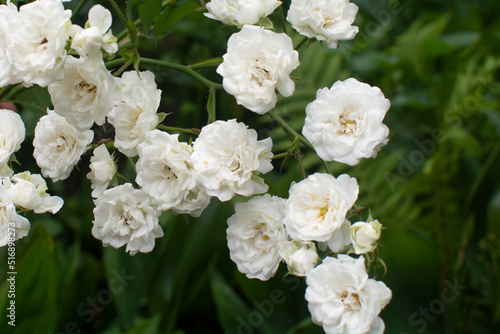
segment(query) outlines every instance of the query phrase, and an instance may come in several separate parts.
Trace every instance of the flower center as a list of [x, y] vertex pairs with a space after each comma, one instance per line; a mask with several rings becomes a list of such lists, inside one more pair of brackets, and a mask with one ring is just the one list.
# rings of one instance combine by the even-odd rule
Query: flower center
[[361, 309], [361, 304], [359, 299], [359, 295], [357, 292], [353, 292], [345, 290], [341, 295], [341, 302], [344, 304], [346, 311], [356, 311], [360, 309]]
[[88, 94], [95, 94], [97, 90], [96, 86], [93, 84], [88, 83], [85, 81], [80, 81], [76, 86], [77, 91], [80, 96], [82, 97]]
[[362, 123], [363, 119], [357, 115], [357, 113], [351, 111], [347, 111], [339, 116], [338, 122], [339, 124], [337, 130], [337, 134], [342, 135], [348, 135], [358, 137], [361, 135], [362, 129]]

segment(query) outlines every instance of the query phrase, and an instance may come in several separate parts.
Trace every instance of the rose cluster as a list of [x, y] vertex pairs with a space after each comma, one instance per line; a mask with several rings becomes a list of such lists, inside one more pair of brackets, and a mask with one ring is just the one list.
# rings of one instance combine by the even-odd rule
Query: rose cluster
[[[391, 291], [382, 283], [368, 277], [366, 260], [375, 258], [382, 225], [371, 217], [353, 224], [349, 220], [355, 210], [359, 189], [357, 180], [345, 174], [335, 177], [327, 173], [314, 173], [291, 185], [286, 199], [266, 194], [269, 188], [261, 176], [273, 170], [272, 138], [258, 139], [257, 132], [235, 119], [214, 121], [201, 128], [193, 143], [179, 140], [179, 136], [162, 130], [159, 109], [162, 91], [157, 87], [154, 74], [149, 71], [118, 71], [113, 74], [106, 68], [103, 58], [114, 56], [118, 49], [117, 39], [111, 33], [112, 14], [99, 4], [91, 7], [85, 27], [71, 24], [71, 11], [64, 9], [61, 0], [37, 0], [18, 8], [10, 2], [0, 6], [0, 87], [15, 84], [47, 86], [53, 106], [37, 123], [33, 138], [34, 156], [43, 176], [55, 182], [67, 179], [86, 152], [92, 149], [88, 174], [95, 206], [92, 234], [106, 246], [123, 247], [131, 255], [153, 251], [156, 239], [164, 235], [158, 219], [164, 210], [199, 217], [215, 196], [224, 203], [237, 195], [248, 197], [261, 194], [235, 206], [235, 214], [228, 219], [227, 240], [231, 258], [246, 277], [267, 280], [275, 275], [281, 262], [285, 262], [291, 274], [307, 278], [306, 296], [313, 321], [324, 328], [327, 333], [383, 333], [385, 325], [378, 315], [391, 298]], [[229, 38], [226, 53], [216, 71], [221, 77], [224, 90], [235, 97], [237, 103], [258, 114], [264, 114], [276, 107], [278, 93], [287, 98], [294, 93], [295, 84], [290, 75], [299, 65], [299, 54], [288, 35], [260, 27], [282, 2], [274, 0], [253, 0], [243, 1], [213, 0], [206, 5], [208, 17], [241, 29]], [[375, 158], [378, 152], [388, 141], [388, 127], [382, 123], [390, 103], [379, 89], [351, 78], [317, 90], [316, 99], [307, 106], [302, 140], [309, 142], [322, 160], [356, 165], [364, 158]], [[8, 223], [15, 222], [15, 240], [28, 234], [30, 223], [18, 213], [25, 211], [56, 213], [64, 203], [61, 198], [47, 194], [47, 186], [42, 176], [28, 172], [14, 174], [11, 163], [25, 138], [25, 126], [19, 115], [9, 110], [0, 110], [3, 121], [0, 125], [0, 247], [11, 241]], [[292, 0], [286, 19], [298, 33], [335, 48], [339, 41], [353, 39], [359, 29], [353, 25], [358, 7], [347, 0], [308, 1]], [[134, 164], [135, 180], [119, 184], [117, 155], [124, 155]], [[112, 126], [114, 137], [97, 142], [93, 129], [106, 124]], [[354, 259], [349, 253], [362, 256]]]

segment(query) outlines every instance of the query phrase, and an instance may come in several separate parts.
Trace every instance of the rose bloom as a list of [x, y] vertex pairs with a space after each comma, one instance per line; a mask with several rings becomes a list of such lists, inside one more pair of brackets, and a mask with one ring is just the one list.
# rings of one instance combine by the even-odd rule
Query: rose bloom
[[319, 263], [320, 259], [316, 251], [316, 245], [312, 242], [286, 241], [278, 245], [279, 254], [287, 264], [289, 272], [295, 276], [304, 277]]
[[268, 188], [263, 179], [258, 176], [259, 173], [266, 173], [272, 170], [271, 159], [273, 155], [271, 151], [272, 147], [272, 141], [270, 137], [263, 140], [257, 140], [257, 131], [248, 128], [244, 123], [239, 123], [233, 119], [226, 121], [217, 121], [203, 127], [200, 134], [193, 145], [194, 151], [191, 157], [193, 161], [194, 167], [209, 195], [218, 197], [220, 201], [228, 201], [236, 194], [244, 196], [249, 196], [266, 192]]
[[33, 141], [34, 151], [33, 156], [35, 157], [37, 164], [40, 168], [44, 177], [50, 177], [54, 182], [68, 178], [73, 168], [78, 162], [81, 156], [88, 148], [88, 146], [92, 141], [94, 134], [91, 130], [83, 132], [79, 132], [62, 117], [58, 115], [52, 110], [47, 110], [48, 115], [41, 117], [35, 128], [35, 137]]
[[58, 114], [66, 118], [67, 122], [80, 131], [88, 130], [95, 123], [99, 125], [103, 125], [106, 115], [114, 108], [115, 96], [116, 80], [105, 67], [103, 61], [95, 71], [91, 72], [85, 69], [83, 60], [70, 57], [68, 57], [64, 71], [64, 77], [60, 80], [47, 86], [54, 106], [54, 111]]
[[2, 121], [0, 124], [0, 177], [10, 177], [13, 173], [8, 164], [12, 154], [20, 149], [21, 144], [25, 138], [25, 126], [19, 114], [11, 110], [5, 109], [0, 109], [0, 118]]
[[281, 259], [278, 250], [278, 244], [286, 241], [287, 237], [285, 229], [282, 223], [284, 199], [266, 194], [262, 196], [257, 196], [244, 203], [237, 203], [235, 206], [235, 214], [228, 219], [227, 238], [231, 259], [237, 264], [238, 270], [249, 278], [256, 278], [265, 281], [274, 276], [279, 266]]
[[305, 296], [314, 323], [322, 326], [327, 334], [362, 334], [366, 333], [375, 334], [382, 334], [385, 327], [382, 320], [378, 316], [381, 311], [389, 302], [392, 296], [391, 290], [382, 282], [368, 278], [363, 256], [355, 259], [347, 255], [338, 255], [338, 259], [330, 257], [325, 258], [322, 264], [310, 271], [306, 280], [307, 286]]
[[314, 241], [325, 242], [330, 240], [335, 232], [339, 230], [345, 221], [346, 215], [357, 199], [359, 188], [356, 179], [346, 174], [342, 174], [336, 178], [329, 174], [316, 173], [308, 176], [306, 179], [292, 185], [289, 191], [289, 197], [286, 201], [285, 219], [284, 220], [288, 233], [293, 240], [306, 241]]
[[358, 33], [359, 28], [351, 25], [355, 19], [358, 9], [356, 5], [346, 0], [292, 0], [288, 12], [286, 19], [291, 23], [293, 28], [303, 35], [309, 38], [315, 38], [323, 42], [330, 48], [336, 48], [339, 40], [351, 40]]
[[7, 5], [0, 5], [0, 87], [4, 87], [10, 84], [16, 83], [16, 80], [13, 76], [13, 72], [14, 68], [9, 59], [10, 48], [12, 43], [12, 38], [15, 36], [18, 25], [18, 14], [17, 7], [13, 4], [9, 2]]
[[78, 52], [79, 56], [85, 59], [85, 67], [89, 72], [97, 69], [102, 59], [102, 53], [101, 49], [104, 49], [108, 54], [112, 54], [116, 53], [118, 49], [116, 36], [114, 37], [110, 29], [112, 22], [112, 16], [109, 10], [100, 5], [95, 5], [89, 10], [88, 19], [84, 29], [74, 24], [70, 29], [70, 33], [73, 37], [71, 48]]
[[87, 178], [91, 181], [91, 187], [93, 190], [91, 194], [93, 198], [99, 198], [102, 194], [108, 187], [109, 183], [113, 180], [117, 171], [116, 165], [108, 151], [104, 143], [103, 144], [94, 149], [92, 157], [90, 159], [90, 163], [89, 167], [91, 171], [87, 174]]
[[383, 145], [387, 144], [389, 129], [382, 122], [390, 106], [390, 102], [384, 96], [378, 87], [372, 87], [367, 84], [358, 82], [354, 77], [343, 81], [337, 81], [330, 89], [326, 88], [318, 90], [315, 100], [306, 106], [306, 113], [305, 124], [302, 130], [304, 135], [312, 144], [320, 158], [326, 161], [336, 161], [353, 166], [359, 163], [362, 158], [376, 157], [377, 153]]
[[257, 24], [261, 18], [266, 17], [274, 11], [282, 2], [275, 0], [213, 0], [206, 4], [206, 8], [209, 13], [205, 13], [204, 15], [209, 18], [221, 21], [227, 25], [234, 25], [240, 28], [244, 25], [250, 25]]
[[146, 135], [144, 140], [138, 147], [139, 159], [136, 165], [137, 173], [136, 182], [143, 188], [144, 192], [155, 199], [159, 206], [160, 210], [164, 211], [180, 204], [183, 199], [189, 192], [197, 186], [196, 174], [191, 159], [192, 148], [186, 143], [179, 142], [178, 135], [171, 135], [165, 132], [158, 130], [153, 130]]
[[9, 58], [15, 69], [14, 74], [17, 83], [22, 81], [25, 86], [30, 86], [34, 84], [44, 87], [60, 78], [62, 74], [61, 71], [64, 66], [66, 55], [66, 43], [69, 37], [71, 10], [64, 10], [61, 0], [38, 0], [24, 5], [19, 8], [19, 12], [18, 23], [14, 34], [11, 38], [11, 42], [9, 48]]
[[234, 96], [239, 104], [250, 110], [262, 115], [275, 107], [277, 100], [276, 89], [284, 96], [291, 96], [296, 86], [289, 75], [299, 65], [298, 52], [293, 49], [292, 41], [286, 34], [273, 32], [256, 26], [245, 25], [240, 32], [234, 34], [229, 38], [227, 52], [223, 57], [223, 63], [218, 66], [217, 71], [223, 78], [223, 86], [226, 92]]
[[38, 214], [48, 212], [54, 214], [58, 212], [64, 203], [63, 199], [57, 196], [51, 196], [45, 192], [48, 190], [45, 180], [38, 174], [32, 174], [28, 171], [27, 171], [13, 175], [11, 179], [4, 179], [4, 183], [7, 187], [9, 193], [13, 201], [16, 206], [25, 210], [32, 210]]
[[377, 220], [373, 220], [369, 222], [358, 222], [352, 225], [350, 229], [350, 233], [352, 241], [353, 246], [356, 254], [364, 254], [372, 251], [376, 246], [377, 242], [380, 238], [382, 226]]
[[331, 251], [337, 253], [343, 250], [351, 244], [351, 223], [349, 220], [345, 219], [343, 223], [339, 229], [333, 233], [331, 238], [326, 242], [327, 246], [329, 247]]
[[155, 239], [163, 236], [163, 231], [159, 223], [159, 218], [160, 213], [151, 197], [139, 189], [134, 189], [130, 182], [117, 187], [106, 190], [96, 202], [96, 206], [93, 211], [94, 217], [92, 232], [93, 236], [102, 241], [104, 247], [111, 246], [118, 249], [124, 245], [127, 245], [125, 251], [130, 253], [130, 255], [134, 255], [138, 252], [147, 253], [152, 251], [155, 245]]
[[118, 94], [116, 107], [108, 116], [108, 120], [115, 128], [115, 145], [118, 150], [129, 157], [137, 156], [137, 146], [143, 141], [146, 134], [150, 131], [154, 130], [158, 124], [159, 120], [157, 113], [161, 98], [161, 90], [157, 89], [154, 75], [151, 71], [140, 72], [140, 78], [135, 70], [124, 73], [118, 81]]
[[[0, 247], [6, 246], [9, 242], [13, 242], [28, 235], [30, 228], [30, 224], [28, 219], [16, 213], [16, 208], [9, 193], [7, 188], [0, 182]], [[14, 233], [8, 234], [13, 231], [11, 230], [14, 229]]]
[[210, 203], [211, 197], [207, 193], [205, 188], [198, 181], [196, 186], [188, 191], [181, 199], [177, 205], [170, 208], [171, 212], [175, 214], [188, 214], [194, 217], [200, 217], [203, 212]]

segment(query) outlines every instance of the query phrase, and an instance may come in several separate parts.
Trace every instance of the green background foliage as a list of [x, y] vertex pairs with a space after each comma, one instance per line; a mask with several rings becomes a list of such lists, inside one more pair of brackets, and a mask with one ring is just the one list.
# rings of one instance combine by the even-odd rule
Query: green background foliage
[[[296, 91], [290, 98], [280, 98], [275, 112], [299, 133], [304, 122], [304, 107], [315, 98], [316, 90], [349, 77], [380, 87], [392, 104], [385, 120], [391, 131], [389, 144], [383, 148], [376, 159], [365, 159], [355, 168], [335, 163], [328, 164], [335, 176], [345, 172], [357, 178], [360, 185], [359, 205], [368, 207], [384, 227], [379, 254], [387, 264], [387, 275], [380, 271], [377, 276], [393, 290], [393, 299], [381, 314], [386, 324], [386, 333], [500, 333], [500, 189], [498, 173], [500, 169], [500, 86], [498, 82], [500, 62], [500, 2], [493, 0], [474, 2], [464, 0], [432, 1], [379, 1], [357, 0], [360, 32], [353, 41], [340, 42], [339, 48], [332, 50], [316, 42], [304, 45], [300, 51], [301, 66], [294, 72]], [[223, 204], [214, 199], [200, 219], [164, 213], [160, 221], [165, 233], [151, 253], [130, 256], [121, 249], [106, 248], [90, 234], [93, 216], [89, 181], [85, 178], [90, 156], [88, 152], [68, 180], [48, 185], [51, 193], [63, 197], [66, 203], [58, 215], [27, 215], [33, 225], [29, 236], [16, 242], [16, 330], [6, 324], [7, 291], [6, 248], [0, 249], [0, 333], [163, 333], [223, 333], [304, 334], [323, 333], [321, 328], [311, 323], [304, 296], [304, 280], [286, 275], [283, 263], [276, 276], [267, 282], [246, 279], [230, 259], [225, 237], [226, 219], [234, 213], [234, 204], [242, 197]], [[187, 65], [224, 55], [228, 37], [238, 29], [204, 17], [201, 2], [189, 1], [132, 0], [117, 2], [128, 19], [139, 23], [137, 45], [140, 56]], [[163, 125], [199, 129], [208, 121], [207, 102], [218, 119], [236, 118], [256, 129], [260, 138], [273, 136], [275, 154], [287, 151], [292, 142], [270, 116], [259, 116], [237, 105], [233, 97], [219, 90], [209, 102], [209, 89], [184, 73], [142, 63], [139, 68], [152, 70], [163, 93], [159, 112], [168, 113]], [[0, 97], [15, 101], [27, 128], [27, 137], [32, 139], [36, 123], [51, 103], [46, 89], [35, 87], [11, 93], [2, 90]], [[272, 194], [287, 198], [290, 183], [302, 179], [297, 159], [274, 160], [274, 171], [264, 176]], [[15, 171], [40, 172], [32, 157], [31, 139], [26, 141], [16, 155], [22, 166]], [[315, 152], [301, 146], [303, 166], [308, 173], [325, 170]], [[213, 65], [197, 71], [214, 82], [221, 82]], [[118, 156], [122, 174], [134, 178], [131, 166], [123, 156]], [[88, 9], [96, 2], [88, 2], [73, 21], [83, 26]], [[117, 36], [125, 27], [115, 14], [113, 31]], [[296, 45], [303, 39], [288, 24], [287, 30]], [[282, 31], [278, 13], [269, 16], [278, 32]], [[95, 136], [110, 137], [105, 128], [98, 128]], [[125, 46], [119, 54], [128, 59], [133, 53]], [[74, 9], [79, 2], [65, 4]], [[99, 3], [111, 9], [108, 1]], [[189, 133], [179, 138], [189, 140]]]

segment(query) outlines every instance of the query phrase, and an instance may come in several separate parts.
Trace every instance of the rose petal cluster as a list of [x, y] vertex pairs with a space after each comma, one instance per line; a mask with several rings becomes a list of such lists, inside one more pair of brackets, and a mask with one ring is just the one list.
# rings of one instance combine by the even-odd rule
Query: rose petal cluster
[[104, 144], [102, 144], [94, 149], [92, 157], [90, 159], [90, 163], [89, 167], [91, 171], [87, 174], [87, 178], [91, 181], [91, 187], [93, 190], [91, 196], [94, 198], [99, 198], [102, 194], [108, 187], [110, 183], [114, 178], [117, 171], [116, 165], [112, 157]]
[[390, 104], [378, 87], [373, 87], [365, 83], [360, 82], [353, 78], [342, 81], [337, 81], [330, 89], [326, 88], [318, 90], [315, 100], [306, 106], [306, 113], [305, 124], [301, 133], [310, 141], [320, 158], [326, 161], [336, 161], [353, 166], [359, 163], [362, 158], [376, 157], [377, 153], [388, 141], [389, 128], [382, 123]]
[[321, 261], [316, 250], [316, 245], [312, 242], [287, 241], [279, 244], [278, 247], [279, 253], [283, 260], [286, 262], [289, 272], [295, 276], [304, 277]]
[[240, 28], [244, 25], [250, 25], [257, 24], [259, 20], [271, 14], [281, 3], [281, 1], [273, 0], [212, 0], [206, 4], [206, 8], [209, 12], [204, 14], [207, 17], [213, 19], [218, 20], [227, 25], [233, 25]]
[[283, 96], [291, 96], [295, 89], [295, 85], [289, 74], [299, 65], [298, 52], [293, 49], [292, 41], [286, 34], [273, 32], [256, 26], [244, 25], [240, 32], [234, 34], [229, 38], [227, 52], [223, 57], [223, 61], [216, 70], [223, 78], [223, 86], [225, 91], [235, 97], [238, 104], [242, 105], [246, 108], [259, 114], [263, 114], [275, 107], [277, 100], [276, 89]]
[[14, 111], [6, 109], [0, 109], [0, 118], [3, 122], [0, 122], [0, 177], [10, 177], [13, 173], [8, 164], [11, 158], [12, 154], [20, 149], [21, 144], [24, 140], [26, 131], [24, 123], [19, 115]]
[[69, 38], [71, 10], [65, 10], [60, 0], [39, 0], [20, 6], [19, 11], [9, 4], [5, 6], [10, 8], [1, 8], [0, 12], [8, 11], [10, 28], [3, 44], [7, 47], [6, 56], [13, 69], [9, 83], [15, 83], [22, 82], [26, 87], [35, 84], [44, 87], [61, 77], [61, 71], [64, 66], [66, 57], [66, 42]]
[[116, 106], [108, 116], [108, 120], [115, 128], [115, 145], [118, 150], [129, 157], [137, 156], [137, 146], [143, 141], [146, 134], [156, 128], [159, 122], [157, 112], [161, 98], [161, 90], [157, 89], [154, 74], [149, 71], [139, 72], [140, 76], [134, 71], [129, 71], [124, 73], [118, 81], [116, 102]]
[[257, 132], [241, 122], [232, 119], [227, 121], [217, 121], [209, 124], [202, 128], [201, 132], [193, 145], [194, 150], [191, 156], [195, 170], [201, 178], [201, 182], [210, 196], [216, 196], [222, 201], [228, 201], [235, 195], [249, 196], [266, 192], [269, 188], [258, 175], [260, 172], [264, 174], [272, 170], [271, 159], [273, 155], [271, 151], [272, 147], [272, 139], [268, 138], [261, 140], [257, 140]]
[[358, 222], [352, 225], [350, 229], [350, 233], [354, 250], [356, 254], [364, 254], [372, 251], [376, 246], [378, 240], [380, 239], [382, 227], [378, 220], [374, 220], [367, 222]]
[[317, 40], [324, 41], [328, 48], [337, 48], [339, 40], [352, 40], [358, 32], [359, 28], [352, 25], [355, 19], [358, 9], [356, 5], [346, 0], [292, 0], [288, 12], [286, 19], [291, 23], [293, 28], [303, 35], [309, 38], [316, 38]]
[[278, 250], [278, 245], [287, 240], [287, 235], [283, 223], [283, 219], [284, 199], [266, 194], [262, 196], [257, 196], [244, 203], [237, 203], [235, 207], [235, 214], [228, 219], [227, 238], [231, 259], [237, 264], [238, 270], [249, 278], [257, 278], [264, 281], [274, 276], [282, 259]]
[[163, 231], [159, 223], [159, 216], [161, 212], [157, 207], [151, 197], [143, 191], [139, 189], [134, 189], [130, 182], [122, 185], [106, 190], [96, 202], [96, 206], [93, 211], [94, 215], [92, 235], [103, 242], [103, 247], [111, 246], [115, 248], [119, 248], [126, 245], [125, 251], [133, 255], [139, 252], [146, 253], [152, 251], [155, 245], [155, 239], [163, 236]]
[[369, 278], [366, 272], [364, 257], [355, 259], [347, 255], [338, 255], [338, 258], [328, 257], [319, 265], [308, 273], [306, 281], [307, 286], [305, 297], [314, 323], [323, 327], [327, 334], [347, 333], [352, 334], [383, 333], [384, 327], [382, 319], [378, 316], [383, 308], [388, 304], [392, 296], [391, 290], [382, 282]]
[[35, 157], [37, 164], [40, 168], [44, 177], [50, 177], [54, 182], [68, 178], [71, 172], [80, 159], [81, 155], [86, 151], [93, 138], [94, 134], [91, 130], [80, 132], [67, 122], [65, 118], [58, 115], [52, 110], [47, 110], [47, 115], [41, 117], [35, 128], [35, 136], [33, 141], [34, 151], [33, 156]]
[[0, 247], [6, 246], [8, 243], [13, 242], [28, 235], [30, 228], [30, 224], [27, 218], [17, 214], [15, 205], [7, 188], [0, 182]]
[[309, 176], [305, 179], [291, 186], [289, 192], [289, 197], [286, 202], [285, 218], [284, 221], [288, 232], [293, 240], [327, 242], [332, 238], [335, 232], [339, 230], [344, 223], [347, 213], [351, 208], [357, 199], [359, 188], [356, 179], [346, 174], [342, 174], [336, 178], [330, 174], [316, 173]]
[[54, 107], [54, 111], [58, 114], [66, 118], [67, 122], [80, 131], [88, 130], [95, 123], [99, 125], [103, 124], [106, 116], [110, 113], [114, 106], [115, 100], [115, 96], [116, 80], [105, 67], [102, 61], [95, 71], [88, 71], [84, 65], [84, 60], [71, 57], [69, 57], [64, 68], [62, 79], [49, 85], [48, 88]]

